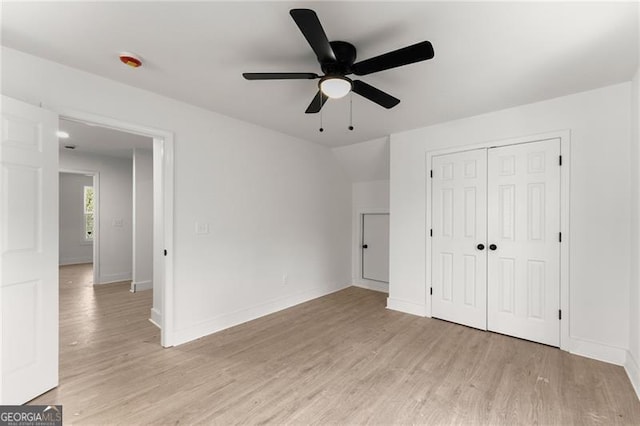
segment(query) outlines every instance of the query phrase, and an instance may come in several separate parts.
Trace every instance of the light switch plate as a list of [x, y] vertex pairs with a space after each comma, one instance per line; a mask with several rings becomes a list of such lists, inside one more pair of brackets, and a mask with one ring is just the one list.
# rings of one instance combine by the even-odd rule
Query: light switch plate
[[195, 233], [200, 235], [209, 233], [209, 224], [207, 223], [196, 222], [195, 225]]

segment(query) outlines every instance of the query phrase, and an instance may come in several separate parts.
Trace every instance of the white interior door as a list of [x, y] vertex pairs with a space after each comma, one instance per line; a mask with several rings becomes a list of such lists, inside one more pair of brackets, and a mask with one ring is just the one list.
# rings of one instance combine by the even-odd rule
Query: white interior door
[[375, 213], [373, 214], [363, 214], [362, 233], [362, 278], [376, 281], [389, 282], [389, 214]]
[[58, 146], [56, 134], [58, 118], [54, 113], [2, 96], [2, 137], [0, 145], [1, 188], [0, 225], [2, 229], [0, 241], [0, 267], [1, 271], [0, 294], [1, 313], [0, 388], [0, 404], [23, 404], [58, 384]]
[[488, 149], [488, 243], [490, 247], [488, 254], [488, 329], [497, 332], [559, 347], [560, 245], [559, 239], [560, 223], [560, 139], [550, 140]]
[[439, 318], [486, 330], [486, 258], [487, 254], [486, 243], [486, 181], [487, 149], [481, 149], [433, 157], [432, 166], [432, 316]]

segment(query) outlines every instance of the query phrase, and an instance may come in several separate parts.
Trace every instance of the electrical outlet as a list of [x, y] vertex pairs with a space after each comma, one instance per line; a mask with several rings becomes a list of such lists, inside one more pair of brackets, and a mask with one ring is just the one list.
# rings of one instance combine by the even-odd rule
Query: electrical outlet
[[119, 228], [123, 227], [123, 219], [119, 218], [112, 220], [112, 226], [115, 227], [119, 227]]
[[288, 283], [288, 274], [286, 273], [285, 272], [282, 276], [282, 283], [283, 285], [287, 285]]

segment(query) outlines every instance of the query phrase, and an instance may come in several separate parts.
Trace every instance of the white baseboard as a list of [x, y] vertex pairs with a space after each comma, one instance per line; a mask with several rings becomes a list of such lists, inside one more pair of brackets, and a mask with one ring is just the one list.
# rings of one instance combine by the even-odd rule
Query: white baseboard
[[587, 357], [593, 359], [623, 366], [627, 359], [627, 351], [624, 349], [590, 341], [572, 337], [568, 348], [570, 353]]
[[161, 329], [161, 325], [162, 321], [160, 312], [157, 309], [153, 308], [151, 310], [151, 316], [149, 319], [150, 322], [160, 329]]
[[97, 285], [113, 283], [117, 282], [130, 281], [132, 276], [131, 272], [122, 272], [124, 273], [110, 274], [100, 275]]
[[131, 292], [135, 293], [135, 292], [154, 289], [153, 288], [153, 284], [151, 280], [145, 280], [147, 281], [133, 282], [131, 284]]
[[637, 395], [638, 399], [640, 399], [640, 367], [638, 363], [634, 357], [631, 353], [627, 351], [626, 361], [624, 365], [625, 370]]
[[373, 281], [354, 281], [353, 286], [367, 289], [385, 293], [389, 293], [389, 287], [388, 283], [379, 282]]
[[395, 310], [398, 311], [423, 317], [427, 316], [426, 313], [426, 307], [425, 305], [394, 298], [388, 297], [387, 300], [387, 309]]
[[81, 264], [92, 263], [94, 258], [90, 257], [83, 257], [81, 258], [71, 258], [59, 259], [59, 266], [72, 265]]
[[176, 346], [219, 331], [274, 313], [288, 308], [344, 289], [352, 285], [350, 283], [328, 288], [323, 288], [308, 290], [259, 304], [233, 312], [221, 315], [199, 323], [189, 327], [173, 331], [173, 345]]

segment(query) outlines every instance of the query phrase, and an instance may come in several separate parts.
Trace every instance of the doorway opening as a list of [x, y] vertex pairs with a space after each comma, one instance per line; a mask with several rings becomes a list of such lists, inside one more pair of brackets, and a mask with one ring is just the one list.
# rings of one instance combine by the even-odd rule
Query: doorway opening
[[173, 165], [173, 137], [171, 133], [139, 126], [103, 117], [74, 112], [60, 114], [59, 128], [69, 134], [69, 139], [61, 140], [60, 165], [62, 171], [77, 171], [93, 173], [94, 181], [93, 280], [94, 290], [104, 284], [128, 282], [126, 289], [132, 293], [147, 291], [154, 296], [146, 318], [160, 329], [161, 345], [165, 347], [172, 346], [171, 334], [165, 324], [171, 324], [172, 270]]
[[[59, 298], [64, 300], [66, 294], [70, 292], [74, 293], [71, 299], [78, 301], [85, 301], [86, 297], [79, 297], [82, 287], [91, 287], [97, 282], [95, 271], [96, 247], [94, 243], [97, 238], [95, 234], [97, 214], [97, 190], [99, 186], [99, 173], [85, 170], [72, 170], [60, 168], [59, 175], [59, 257], [58, 261], [59, 269]], [[73, 310], [78, 313], [77, 305]]]
[[93, 264], [95, 256], [94, 251], [94, 225], [96, 218], [96, 190], [99, 178], [97, 173], [86, 171], [60, 169], [59, 178], [59, 265]]
[[[152, 290], [153, 267], [152, 263], [153, 245], [153, 142], [151, 138], [78, 122], [60, 119], [59, 128], [66, 137], [60, 141], [59, 161], [61, 170], [60, 187], [60, 264], [65, 265], [93, 262], [93, 285], [99, 285], [127, 281], [131, 282], [131, 291]], [[93, 256], [89, 250], [93, 246]]]

